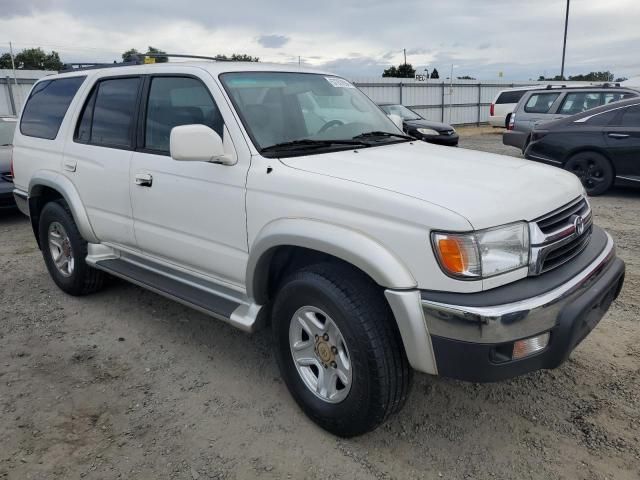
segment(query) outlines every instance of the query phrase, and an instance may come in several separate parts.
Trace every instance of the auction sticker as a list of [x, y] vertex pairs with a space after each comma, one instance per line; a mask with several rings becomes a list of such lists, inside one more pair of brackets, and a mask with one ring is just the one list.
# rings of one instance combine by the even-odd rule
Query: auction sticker
[[335, 77], [325, 77], [325, 78], [333, 87], [340, 88], [354, 88], [356, 87], [347, 81], [341, 78]]

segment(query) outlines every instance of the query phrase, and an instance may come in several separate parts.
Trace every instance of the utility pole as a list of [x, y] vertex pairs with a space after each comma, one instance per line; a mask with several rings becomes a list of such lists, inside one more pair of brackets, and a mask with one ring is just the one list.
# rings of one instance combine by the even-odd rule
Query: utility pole
[[14, 82], [16, 86], [16, 89], [18, 84], [17, 79], [15, 68], [14, 56], [12, 46], [12, 42], [9, 42], [10, 50], [11, 61], [12, 65], [12, 69], [14, 78]]
[[567, 38], [568, 22], [569, 18], [570, 0], [567, 0], [566, 11], [565, 22], [564, 33], [564, 37], [562, 57], [561, 74], [561, 79], [564, 79], [565, 62], [566, 48]]
[[404, 62], [405, 66], [407, 64], [406, 55], [406, 48], [403, 49], [404, 58]]

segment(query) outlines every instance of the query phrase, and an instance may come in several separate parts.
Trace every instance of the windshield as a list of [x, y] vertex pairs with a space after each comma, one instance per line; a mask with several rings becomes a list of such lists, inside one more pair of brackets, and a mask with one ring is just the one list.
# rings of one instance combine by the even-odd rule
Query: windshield
[[406, 107], [398, 104], [399, 105], [382, 105], [381, 108], [388, 114], [394, 114], [400, 116], [404, 120], [419, 120], [422, 118], [418, 114]]
[[9, 145], [13, 143], [13, 137], [16, 124], [16, 120], [4, 120], [0, 119], [0, 146]]
[[[350, 83], [339, 77], [316, 74], [279, 72], [242, 72], [221, 74], [220, 78], [256, 147], [261, 151], [265, 149], [277, 149], [282, 146], [313, 150], [308, 153], [334, 148], [350, 148], [374, 145], [366, 140], [361, 140], [360, 136], [374, 132], [379, 136], [377, 144], [401, 141], [406, 141], [393, 123], [372, 101]], [[391, 135], [383, 136], [384, 131]], [[359, 140], [354, 142], [356, 136]]]

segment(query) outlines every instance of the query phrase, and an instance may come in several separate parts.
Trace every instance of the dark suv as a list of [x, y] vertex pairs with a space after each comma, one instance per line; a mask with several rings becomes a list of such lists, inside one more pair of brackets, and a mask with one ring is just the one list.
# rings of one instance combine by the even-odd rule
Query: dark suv
[[538, 125], [545, 122], [559, 119], [578, 114], [587, 110], [625, 99], [639, 96], [640, 92], [630, 88], [622, 88], [617, 84], [605, 84], [601, 86], [583, 86], [579, 87], [551, 86], [541, 89], [528, 91], [523, 95], [511, 116], [508, 129], [503, 135], [503, 144], [520, 148], [524, 152], [530, 140], [531, 131]]

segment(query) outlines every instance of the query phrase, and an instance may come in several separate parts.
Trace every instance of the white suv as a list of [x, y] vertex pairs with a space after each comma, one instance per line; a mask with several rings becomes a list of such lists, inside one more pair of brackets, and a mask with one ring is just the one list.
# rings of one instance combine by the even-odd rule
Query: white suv
[[356, 435], [373, 429], [404, 404], [414, 371], [475, 381], [493, 381], [560, 364], [598, 322], [621, 289], [625, 264], [616, 257], [611, 237], [595, 225], [580, 182], [570, 173], [533, 162], [427, 144], [404, 136], [393, 121], [348, 81], [327, 73], [284, 66], [203, 61], [119, 67], [66, 73], [44, 78], [34, 85], [20, 118], [14, 142], [15, 197], [22, 211], [29, 215], [47, 267], [55, 283], [68, 294], [83, 295], [99, 290], [106, 274], [125, 279], [197, 309], [250, 333], [269, 324], [274, 334], [273, 350], [288, 389], [304, 411], [323, 428], [342, 436]]
[[488, 120], [490, 125], [494, 127], [499, 127], [508, 128], [512, 114], [519, 101], [526, 92], [531, 89], [540, 88], [539, 86], [526, 86], [524, 87], [517, 87], [503, 90], [498, 93], [490, 105], [489, 115]]

